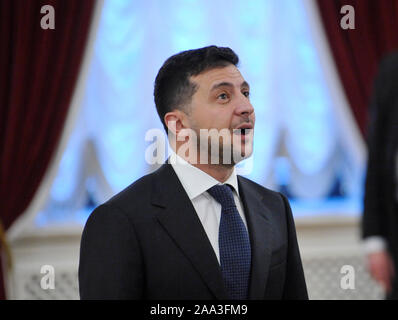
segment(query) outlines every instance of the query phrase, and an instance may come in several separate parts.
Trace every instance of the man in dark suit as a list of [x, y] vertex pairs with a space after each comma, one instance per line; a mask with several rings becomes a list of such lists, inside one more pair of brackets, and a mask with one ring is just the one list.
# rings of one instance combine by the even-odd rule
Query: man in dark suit
[[365, 191], [364, 213], [362, 221], [362, 231], [365, 242], [365, 249], [367, 254], [370, 273], [384, 288], [388, 299], [398, 299], [398, 188], [398, 52], [394, 52], [385, 57], [380, 65], [379, 71], [374, 84], [374, 92], [370, 106], [370, 123], [368, 135], [368, 162]]
[[158, 113], [166, 130], [173, 150], [172, 157], [156, 171], [143, 177], [94, 210], [87, 222], [82, 236], [79, 272], [80, 295], [82, 299], [308, 299], [292, 213], [287, 199], [281, 193], [271, 191], [235, 173], [235, 164], [251, 155], [255, 120], [254, 110], [249, 97], [250, 88], [237, 68], [238, 57], [231, 49], [211, 46], [180, 53], [169, 58], [163, 65], [156, 78], [154, 96]]

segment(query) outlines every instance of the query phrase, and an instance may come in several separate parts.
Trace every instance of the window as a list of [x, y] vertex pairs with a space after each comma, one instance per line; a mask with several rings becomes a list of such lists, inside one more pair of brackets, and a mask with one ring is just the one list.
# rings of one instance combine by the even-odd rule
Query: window
[[138, 178], [155, 168], [145, 162], [144, 153], [150, 142], [145, 141], [145, 133], [152, 128], [162, 129], [153, 101], [153, 83], [158, 70], [167, 57], [180, 51], [214, 44], [231, 47], [240, 57], [240, 69], [251, 85], [251, 99], [256, 111], [257, 118], [251, 171], [248, 177], [267, 187], [284, 192], [291, 199], [294, 215], [351, 214], [356, 215], [361, 211], [363, 164], [358, 149], [350, 147], [346, 142], [354, 140], [342, 126], [340, 106], [334, 99], [314, 28], [314, 17], [308, 1], [292, 0], [275, 0], [229, 1], [227, 7], [224, 1], [213, 0], [139, 1], [105, 1], [97, 35], [83, 102], [78, 119], [62, 159], [47, 203], [36, 219], [38, 227], [69, 222], [84, 223], [93, 208], [121, 190]]

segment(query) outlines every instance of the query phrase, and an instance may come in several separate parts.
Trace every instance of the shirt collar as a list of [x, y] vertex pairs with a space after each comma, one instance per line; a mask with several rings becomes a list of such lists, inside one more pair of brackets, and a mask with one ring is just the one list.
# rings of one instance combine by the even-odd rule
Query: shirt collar
[[[176, 159], [175, 163], [171, 163], [172, 166], [189, 197], [191, 200], [205, 192], [210, 188], [218, 184], [223, 184], [205, 172], [195, 167], [179, 156], [173, 151], [171, 151], [172, 155]], [[237, 176], [236, 171], [234, 166], [233, 171], [229, 177], [224, 183], [232, 186], [235, 191], [239, 196]]]

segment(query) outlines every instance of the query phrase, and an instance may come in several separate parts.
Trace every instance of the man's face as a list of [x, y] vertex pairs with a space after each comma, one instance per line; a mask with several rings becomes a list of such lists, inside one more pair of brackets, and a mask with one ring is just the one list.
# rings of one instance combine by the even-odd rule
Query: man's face
[[[220, 136], [219, 140], [219, 158], [221, 164], [224, 150], [225, 151], [238, 156], [232, 158], [232, 165], [238, 162], [243, 158], [247, 158], [252, 154], [253, 146], [253, 134], [255, 119], [255, 113], [249, 99], [249, 86], [237, 68], [232, 64], [227, 66], [208, 70], [196, 76], [191, 77], [190, 81], [194, 83], [199, 87], [193, 96], [189, 114], [189, 120], [191, 127], [196, 133], [199, 139], [200, 135], [200, 129], [212, 129], [228, 131], [232, 139], [226, 144]], [[202, 151], [205, 143], [207, 143], [209, 154], [211, 149], [209, 145], [210, 138], [208, 141], [200, 141], [200, 147]], [[241, 129], [246, 129], [243, 135]]]

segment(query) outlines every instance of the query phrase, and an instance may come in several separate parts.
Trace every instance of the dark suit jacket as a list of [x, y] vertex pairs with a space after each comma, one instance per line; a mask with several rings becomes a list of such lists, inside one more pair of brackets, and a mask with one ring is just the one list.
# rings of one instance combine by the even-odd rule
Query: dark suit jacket
[[[155, 172], [143, 177], [105, 203], [96, 208], [90, 216], [85, 226], [81, 241], [79, 276], [80, 298], [88, 299], [228, 299], [217, 258], [192, 204], [171, 165], [165, 163]], [[291, 210], [287, 200], [283, 195], [269, 190], [245, 178], [238, 176], [239, 191], [244, 205], [252, 249], [252, 266], [249, 293], [249, 299], [307, 299], [307, 292]]]
[[363, 237], [367, 237], [375, 235], [382, 236], [387, 240], [390, 251], [398, 266], [398, 208], [396, 199], [397, 191], [396, 162], [396, 156], [398, 148], [398, 51], [384, 58], [380, 66], [379, 71], [374, 83], [374, 91], [370, 107], [370, 123], [367, 140], [368, 144], [368, 162], [366, 178], [364, 212], [362, 223], [362, 229]]

